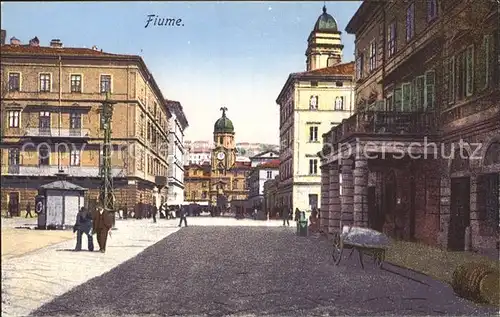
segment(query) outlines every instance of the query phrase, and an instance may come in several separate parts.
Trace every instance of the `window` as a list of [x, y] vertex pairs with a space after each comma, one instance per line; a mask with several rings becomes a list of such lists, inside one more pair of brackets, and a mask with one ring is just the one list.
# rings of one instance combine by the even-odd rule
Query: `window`
[[416, 4], [412, 3], [408, 6], [406, 14], [406, 41], [408, 42], [412, 40], [414, 36], [415, 31], [414, 29], [415, 25], [414, 14], [415, 10], [415, 5]]
[[337, 96], [335, 99], [335, 104], [334, 109], [337, 110], [343, 110], [344, 106], [344, 97], [342, 96]]
[[40, 166], [47, 165], [51, 164], [50, 163], [50, 151], [48, 147], [46, 146], [40, 146], [38, 150], [38, 162]]
[[369, 66], [369, 70], [371, 71], [375, 70], [377, 65], [376, 60], [376, 42], [375, 40], [371, 42], [370, 47]]
[[343, 87], [343, 82], [337, 82], [335, 83], [336, 87]]
[[310, 99], [309, 106], [310, 110], [317, 110], [318, 108], [318, 96], [316, 95], [314, 95], [310, 97]]
[[100, 82], [100, 89], [101, 93], [111, 92], [111, 75], [101, 75]]
[[81, 75], [71, 75], [70, 80], [71, 92], [79, 93], [83, 90], [82, 89]]
[[466, 96], [470, 96], [473, 94], [474, 90], [474, 46], [469, 46], [466, 51]]
[[39, 87], [40, 92], [50, 92], [51, 88], [51, 75], [49, 74], [40, 74], [40, 89]]
[[437, 16], [437, 5], [436, 0], [427, 0], [427, 20], [428, 22], [432, 22]]
[[342, 195], [342, 186], [343, 188], [342, 183], [342, 174], [343, 173], [339, 172], [339, 195]]
[[265, 173], [267, 173], [266, 177], [267, 175], [267, 179], [271, 179], [272, 177], [272, 171], [268, 171]]
[[9, 124], [9, 128], [19, 128], [20, 124], [20, 111], [18, 110], [12, 110], [8, 111]]
[[50, 134], [51, 126], [51, 119], [50, 112], [46, 111], [41, 111], [39, 114], [39, 130], [41, 134]]
[[456, 56], [455, 67], [456, 94], [456, 100], [461, 100], [465, 98], [466, 94], [466, 53], [467, 52], [463, 51]]
[[73, 112], [71, 113], [70, 114], [70, 129], [81, 129], [81, 113]]
[[455, 89], [456, 85], [455, 68], [455, 58], [454, 56], [449, 60], [448, 69], [448, 103], [452, 104], [455, 100]]
[[395, 54], [396, 50], [396, 22], [392, 22], [388, 27], [388, 56], [391, 57]]
[[311, 87], [317, 87], [318, 86], [318, 82], [316, 81], [311, 81]]
[[318, 168], [318, 163], [317, 159], [310, 159], [309, 162], [309, 174], [313, 175], [317, 174]]
[[222, 136], [220, 137], [219, 138], [219, 144], [222, 145], [223, 145], [223, 140], [224, 140]]
[[402, 97], [403, 99], [402, 89], [400, 88], [398, 88], [394, 90], [394, 98], [393, 109], [396, 111], [400, 111], [402, 106]]
[[358, 80], [362, 78], [363, 77], [364, 69], [364, 54], [360, 52], [359, 51], [358, 56], [356, 62], [356, 75]]
[[310, 127], [309, 130], [309, 142], [317, 142], [318, 140], [318, 127]]
[[483, 89], [485, 89], [489, 87], [490, 79], [491, 73], [490, 75], [491, 69], [490, 65], [491, 61], [491, 54], [490, 49], [491, 51], [491, 46], [490, 35], [486, 35], [483, 39], [483, 50], [482, 61], [484, 64], [484, 75], [482, 72], [478, 72], [478, 74], [484, 76], [483, 80], [481, 81]]
[[70, 166], [80, 166], [80, 158], [81, 154], [80, 150], [71, 149], [70, 152]]
[[432, 70], [425, 72], [425, 98], [424, 105], [425, 109], [433, 109], [435, 106], [435, 72]]
[[20, 73], [16, 73], [9, 73], [9, 91], [20, 91]]
[[10, 148], [8, 151], [8, 166], [18, 166], [20, 163], [20, 152], [18, 148]]
[[196, 199], [196, 191], [192, 191], [191, 194], [191, 199], [194, 200]]

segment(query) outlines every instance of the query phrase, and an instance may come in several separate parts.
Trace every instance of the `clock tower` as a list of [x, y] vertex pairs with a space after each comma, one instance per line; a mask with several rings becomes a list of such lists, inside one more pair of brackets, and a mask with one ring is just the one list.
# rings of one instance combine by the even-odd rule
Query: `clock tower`
[[222, 117], [217, 120], [214, 126], [214, 130], [213, 134], [214, 140], [214, 147], [212, 151], [211, 159], [212, 173], [220, 177], [225, 176], [230, 169], [234, 166], [236, 159], [236, 155], [234, 135], [235, 135], [233, 124], [227, 117], [226, 114], [227, 108], [225, 107], [219, 108], [222, 112]]

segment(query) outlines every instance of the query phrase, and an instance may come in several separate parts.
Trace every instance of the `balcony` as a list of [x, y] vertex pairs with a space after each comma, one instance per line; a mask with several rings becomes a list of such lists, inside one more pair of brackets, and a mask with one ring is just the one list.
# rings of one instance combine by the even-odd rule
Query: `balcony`
[[[54, 176], [59, 173], [62, 172], [72, 177], [100, 177], [100, 172], [98, 167], [72, 166], [64, 166], [50, 165], [46, 166], [30, 165], [10, 165], [12, 166], [2, 165], [2, 176], [9, 176], [13, 175], [18, 176]], [[120, 167], [114, 167], [112, 170], [112, 177], [126, 177], [127, 173], [125, 169]]]
[[353, 137], [365, 137], [371, 139], [403, 139], [420, 138], [426, 136], [432, 136], [436, 131], [435, 113], [430, 111], [419, 111], [407, 112], [387, 111], [377, 107], [370, 107], [365, 111], [357, 113], [347, 119], [344, 119], [341, 124], [332, 128], [329, 132], [324, 135], [324, 140], [323, 155], [330, 155], [331, 149], [337, 150], [340, 142], [344, 142]]
[[56, 128], [26, 128], [25, 131], [24, 136], [31, 137], [42, 137], [44, 138], [49, 137], [72, 138], [89, 138], [90, 134], [89, 129], [84, 129], [60, 128], [62, 129]]

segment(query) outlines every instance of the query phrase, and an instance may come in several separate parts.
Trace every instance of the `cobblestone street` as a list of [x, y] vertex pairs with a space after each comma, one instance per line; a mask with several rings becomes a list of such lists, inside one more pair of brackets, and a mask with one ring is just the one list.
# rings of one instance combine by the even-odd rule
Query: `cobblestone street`
[[[427, 277], [385, 264], [384, 269], [379, 270], [366, 263], [366, 270], [361, 270], [356, 254], [349, 260], [345, 260], [337, 267], [332, 264], [327, 242], [314, 237], [296, 237], [294, 228], [282, 228], [277, 221], [266, 227], [233, 226], [237, 225], [263, 224], [267, 222], [237, 221], [226, 220], [226, 226], [191, 226], [175, 232], [138, 255], [101, 276], [77, 287], [34, 311], [33, 315], [107, 316], [116, 315], [206, 315], [213, 316], [236, 315], [254, 316], [271, 315], [294, 316], [330, 315], [489, 315], [494, 313], [493, 309], [478, 306], [454, 295], [450, 287]], [[215, 224], [220, 220], [209, 218], [203, 222]]]

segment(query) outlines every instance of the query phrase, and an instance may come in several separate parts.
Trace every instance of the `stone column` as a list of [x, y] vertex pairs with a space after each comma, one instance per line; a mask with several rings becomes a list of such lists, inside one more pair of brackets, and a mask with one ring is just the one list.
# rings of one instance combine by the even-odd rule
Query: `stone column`
[[353, 178], [352, 165], [353, 161], [350, 159], [342, 159], [341, 164], [342, 186], [342, 194], [340, 195], [341, 205], [341, 222], [340, 226], [342, 227], [346, 225], [348, 226], [353, 225], [353, 220], [354, 206], [353, 207], [354, 199], [353, 200], [354, 193], [354, 185]]
[[368, 195], [368, 162], [366, 158], [362, 157], [358, 157], [355, 161], [354, 178], [354, 186], [353, 211], [354, 225], [361, 227], [368, 227], [368, 201], [367, 203]]
[[321, 165], [321, 199], [320, 214], [318, 215], [319, 219], [318, 227], [320, 232], [327, 232], [328, 224], [328, 220], [329, 198], [329, 190], [330, 182], [329, 175], [330, 169], [329, 165]]
[[341, 209], [339, 191], [339, 170], [338, 163], [332, 163], [330, 171], [330, 184], [329, 199], [330, 203], [329, 214], [329, 220], [328, 231], [331, 232], [339, 231], [340, 225], [341, 213]]
[[443, 248], [447, 248], [448, 244], [448, 232], [450, 220], [450, 211], [451, 189], [451, 181], [449, 177], [448, 173], [444, 173], [441, 177], [440, 186], [440, 223], [438, 237], [438, 242], [439, 246]]
[[479, 199], [478, 194], [479, 190], [478, 177], [475, 175], [471, 175], [470, 180], [470, 232], [469, 230], [470, 236], [466, 237], [465, 241], [470, 243], [465, 245], [465, 250], [470, 252], [470, 249], [477, 249], [478, 245], [478, 237], [480, 237], [480, 212], [478, 204]]

